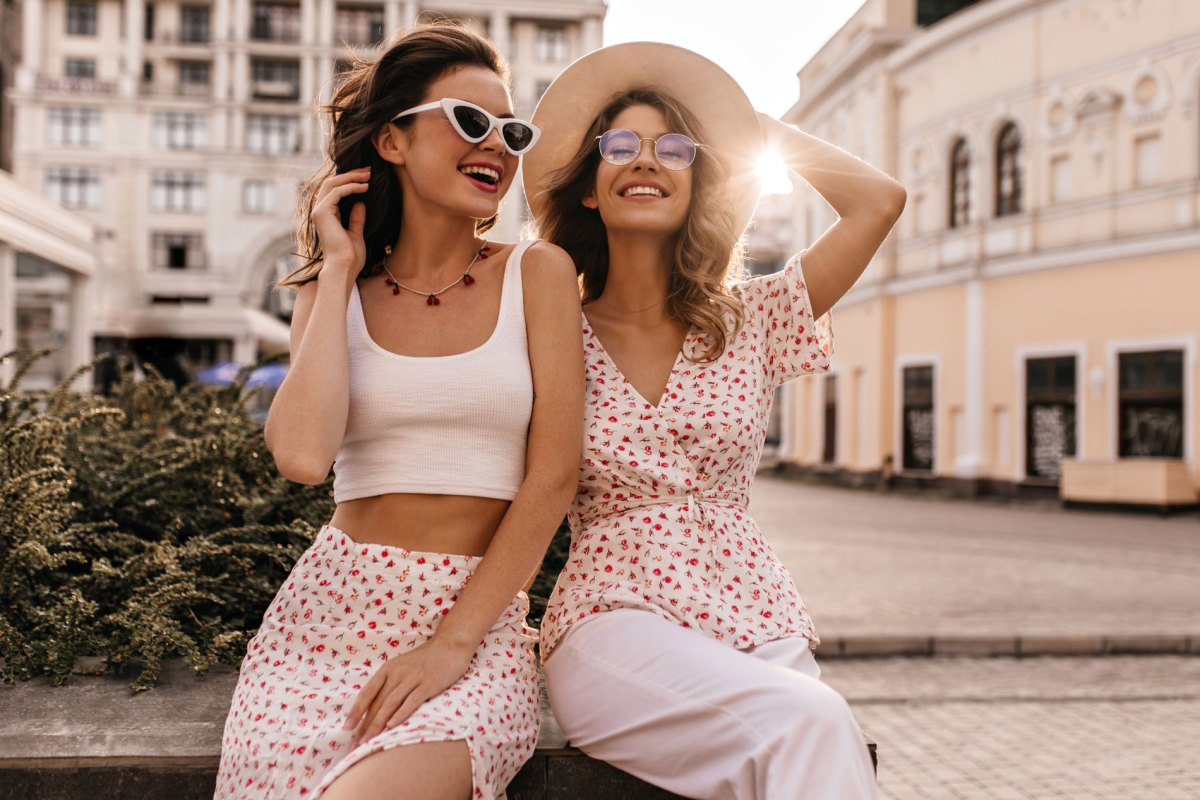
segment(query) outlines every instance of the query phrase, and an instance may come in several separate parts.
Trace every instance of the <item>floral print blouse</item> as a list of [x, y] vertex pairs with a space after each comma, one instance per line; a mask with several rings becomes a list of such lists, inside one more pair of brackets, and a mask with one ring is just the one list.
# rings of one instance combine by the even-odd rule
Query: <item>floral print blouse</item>
[[641, 397], [614, 364], [584, 318], [583, 325], [586, 370], [585, 423], [579, 487], [568, 516], [572, 534], [570, 553], [549, 601], [541, 632], [543, 657], [549, 657], [570, 626], [591, 615], [615, 608], [645, 609], [740, 649], [794, 635], [819, 640], [792, 578], [748, 514], [749, 492], [761, 455], [775, 390], [780, 384], [803, 374], [828, 370], [832, 336], [827, 315], [814, 322], [801, 269], [801, 255], [794, 256], [782, 271], [736, 283], [730, 292], [744, 304], [744, 323], [715, 362], [692, 362], [683, 355], [703, 352], [704, 334], [693, 329], [685, 339], [658, 406]]

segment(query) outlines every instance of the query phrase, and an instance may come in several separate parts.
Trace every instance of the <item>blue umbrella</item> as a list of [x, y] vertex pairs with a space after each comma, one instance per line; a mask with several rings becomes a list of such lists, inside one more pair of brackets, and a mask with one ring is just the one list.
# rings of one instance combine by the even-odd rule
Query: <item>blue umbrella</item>
[[248, 389], [260, 386], [265, 386], [271, 389], [277, 389], [282, 383], [288, 372], [288, 365], [280, 363], [271, 363], [258, 368], [251, 372], [245, 384]]
[[216, 364], [197, 373], [196, 378], [199, 382], [211, 385], [222, 386], [228, 385], [235, 380], [240, 369], [240, 365], [235, 362], [230, 361]]
[[[287, 373], [288, 365], [277, 363], [271, 363], [253, 370], [245, 380], [245, 388], [252, 388], [264, 386], [274, 390], [279, 387]], [[237, 362], [223, 362], [202, 370], [196, 374], [196, 379], [202, 383], [217, 386], [226, 386], [234, 382], [242, 368]]]

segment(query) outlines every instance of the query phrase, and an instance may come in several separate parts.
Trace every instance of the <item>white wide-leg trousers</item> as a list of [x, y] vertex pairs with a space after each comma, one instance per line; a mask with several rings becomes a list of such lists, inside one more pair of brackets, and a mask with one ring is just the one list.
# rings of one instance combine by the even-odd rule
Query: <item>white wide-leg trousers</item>
[[804, 638], [785, 639], [741, 652], [640, 609], [620, 609], [599, 613], [577, 624], [543, 664], [552, 709], [570, 743], [590, 755], [671, 792], [699, 800], [856, 800], [877, 798], [874, 774], [865, 742], [844, 698], [819, 680], [819, 669]]

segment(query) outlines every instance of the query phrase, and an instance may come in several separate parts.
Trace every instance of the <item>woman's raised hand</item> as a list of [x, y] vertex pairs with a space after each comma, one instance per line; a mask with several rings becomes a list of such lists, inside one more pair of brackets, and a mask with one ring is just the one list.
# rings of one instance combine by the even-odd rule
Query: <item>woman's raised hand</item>
[[363, 201], [355, 202], [350, 213], [348, 225], [343, 227], [339, 205], [340, 201], [349, 195], [366, 193], [371, 172], [370, 166], [334, 175], [323, 181], [317, 193], [310, 219], [316, 228], [324, 258], [323, 272], [331, 268], [348, 273], [347, 280], [355, 280], [366, 258], [366, 247], [363, 233], [366, 211]]

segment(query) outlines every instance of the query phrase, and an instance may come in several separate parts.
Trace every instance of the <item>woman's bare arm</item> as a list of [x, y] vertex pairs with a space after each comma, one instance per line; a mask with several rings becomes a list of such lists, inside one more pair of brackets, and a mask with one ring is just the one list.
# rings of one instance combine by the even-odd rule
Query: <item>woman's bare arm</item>
[[802, 266], [814, 318], [819, 318], [847, 292], [863, 272], [902, 212], [906, 199], [905, 189], [886, 174], [841, 149], [761, 113], [760, 124], [767, 142], [791, 168], [803, 178], [833, 207], [840, 219], [804, 253]]

